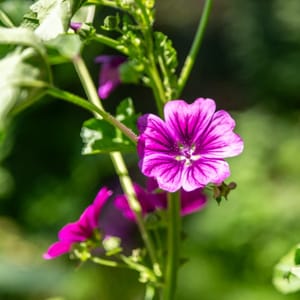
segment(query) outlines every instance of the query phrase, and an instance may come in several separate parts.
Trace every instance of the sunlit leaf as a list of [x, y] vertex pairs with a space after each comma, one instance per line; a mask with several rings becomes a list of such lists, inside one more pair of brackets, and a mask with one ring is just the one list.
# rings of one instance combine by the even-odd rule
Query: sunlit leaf
[[8, 54], [2, 59], [0, 61], [0, 117], [1, 123], [3, 123], [8, 113], [15, 105], [23, 103], [42, 93], [44, 88], [43, 83], [39, 79], [41, 74], [39, 68], [34, 66], [26, 61], [27, 58], [35, 55], [37, 53], [32, 48], [28, 48], [24, 50], [18, 49]]
[[55, 38], [49, 41], [47, 44], [49, 47], [53, 48], [59, 52], [59, 54], [70, 59], [72, 59], [72, 58], [80, 53], [82, 43], [78, 35], [72, 34], [60, 34]]
[[40, 0], [32, 4], [30, 8], [30, 12], [25, 16], [25, 20], [22, 24], [27, 27], [35, 28], [35, 34], [43, 40], [49, 40], [54, 38], [61, 34], [66, 32], [69, 25], [70, 20], [72, 16], [73, 6], [73, 1], [61, 0]]
[[299, 244], [291, 250], [288, 254], [281, 259], [279, 263], [275, 266], [273, 279], [273, 283], [276, 288], [281, 292], [286, 294], [287, 293], [292, 293], [300, 290], [300, 265], [296, 264], [296, 258], [299, 254], [298, 255], [300, 248], [300, 244]]
[[113, 151], [117, 151], [128, 152], [135, 150], [135, 145], [117, 129], [105, 121], [93, 118], [88, 120], [84, 122], [82, 130], [81, 135], [84, 145], [82, 152], [83, 154], [87, 154], [108, 153]]
[[41, 41], [30, 29], [26, 28], [8, 28], [0, 27], [0, 44], [15, 45], [29, 46], [33, 48], [42, 55], [46, 52], [42, 42]]

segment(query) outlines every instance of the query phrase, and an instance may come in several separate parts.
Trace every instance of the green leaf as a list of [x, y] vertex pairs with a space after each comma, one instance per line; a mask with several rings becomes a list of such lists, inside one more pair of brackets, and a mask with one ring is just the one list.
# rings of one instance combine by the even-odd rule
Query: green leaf
[[81, 49], [82, 43], [79, 36], [74, 34], [59, 34], [55, 39], [51, 39], [51, 40], [47, 42], [47, 46], [53, 48], [58, 51], [59, 54], [67, 58], [71, 59], [78, 55], [79, 54]]
[[15, 105], [22, 104], [30, 99], [40, 96], [44, 92], [45, 83], [38, 80], [41, 77], [40, 70], [29, 63], [26, 60], [33, 57], [36, 53], [31, 47], [23, 50], [18, 49], [10, 53], [0, 60], [0, 121], [2, 126], [8, 114]]
[[67, 31], [73, 12], [74, 1], [68, 0], [40, 0], [31, 5], [29, 13], [25, 15], [25, 19], [22, 26], [30, 27], [35, 29], [35, 34], [43, 40], [50, 40]]
[[281, 292], [285, 294], [295, 292], [300, 290], [300, 266], [294, 262], [298, 261], [299, 257], [298, 257], [300, 249], [300, 244], [299, 244], [291, 250], [288, 254], [284, 256], [274, 268], [273, 283], [276, 288]]
[[137, 134], [138, 133], [137, 126], [137, 119], [139, 116], [139, 114], [136, 114], [134, 109], [133, 102], [131, 98], [126, 98], [119, 104], [116, 110], [116, 118], [125, 125], [133, 131], [133, 132]]
[[135, 150], [135, 146], [132, 141], [125, 136], [118, 130], [113, 126], [103, 120], [93, 118], [88, 120], [84, 122], [82, 130], [81, 135], [84, 145], [82, 152], [83, 155], [89, 154], [108, 153], [113, 151], [130, 152]]

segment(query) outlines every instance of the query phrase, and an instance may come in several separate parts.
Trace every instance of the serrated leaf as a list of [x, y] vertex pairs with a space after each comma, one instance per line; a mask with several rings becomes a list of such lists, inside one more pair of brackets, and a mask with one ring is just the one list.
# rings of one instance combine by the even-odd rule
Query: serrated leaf
[[139, 116], [140, 115], [136, 114], [134, 109], [133, 102], [131, 98], [126, 98], [119, 104], [116, 110], [116, 118], [121, 122], [127, 126], [129, 128], [135, 133], [138, 133], [137, 128], [136, 123], [137, 125], [137, 119]]
[[135, 145], [117, 129], [105, 121], [93, 118], [88, 120], [84, 122], [81, 132], [81, 137], [83, 141], [84, 145], [82, 152], [83, 155], [89, 154], [108, 153], [113, 151], [130, 152], [135, 150]]
[[35, 34], [43, 40], [50, 40], [67, 31], [69, 24], [73, 11], [73, 1], [63, 0], [39, 0], [29, 7], [31, 11], [25, 16], [25, 20], [22, 24], [27, 27], [35, 27]]
[[275, 267], [274, 269], [273, 282], [274, 286], [281, 292], [285, 294], [295, 292], [300, 290], [300, 266], [295, 264], [295, 257], [300, 248], [300, 244], [295, 247], [286, 255], [285, 255]]
[[74, 58], [74, 57], [80, 53], [81, 47], [82, 44], [79, 36], [74, 34], [61, 34], [56, 37], [56, 38], [51, 40], [46, 43], [49, 47], [53, 48], [59, 52], [59, 54], [70, 59]]

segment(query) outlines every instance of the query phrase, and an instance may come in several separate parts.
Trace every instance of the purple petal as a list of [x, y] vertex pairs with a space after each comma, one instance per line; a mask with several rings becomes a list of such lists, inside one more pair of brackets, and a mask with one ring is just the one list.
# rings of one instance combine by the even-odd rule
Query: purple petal
[[227, 112], [222, 110], [215, 113], [211, 123], [207, 129], [205, 133], [205, 139], [204, 137], [201, 143], [202, 153], [205, 157], [222, 158], [235, 156], [240, 154], [243, 150], [243, 142], [240, 136], [234, 133], [233, 130], [235, 126], [235, 122]]
[[60, 241], [68, 242], [72, 242], [72, 243], [85, 241], [87, 239], [91, 236], [93, 230], [91, 229], [89, 225], [85, 224], [86, 219], [83, 219], [85, 220], [66, 224], [59, 232], [58, 235]]
[[203, 208], [207, 202], [207, 198], [202, 189], [197, 189], [190, 192], [187, 192], [183, 190], [181, 192], [181, 214], [182, 216], [193, 213]]
[[47, 252], [43, 254], [43, 258], [49, 260], [47, 259], [52, 259], [69, 252], [71, 250], [72, 244], [73, 243], [67, 242], [63, 242], [59, 241], [54, 243], [48, 248]]
[[[153, 212], [156, 208], [160, 208], [162, 207], [160, 199], [160, 195], [156, 194], [153, 194], [146, 191], [140, 186], [138, 184], [134, 183], [134, 189], [138, 200], [141, 206], [143, 215], [148, 214], [146, 213]], [[115, 201], [115, 205], [118, 209], [122, 211], [125, 217], [131, 220], [135, 220], [135, 215], [131, 209], [130, 208], [127, 199], [125, 195], [120, 195], [116, 197]]]
[[112, 195], [112, 191], [109, 190], [105, 187], [103, 187], [97, 194], [94, 200], [92, 205], [93, 207], [93, 222], [92, 222], [96, 227], [98, 224], [98, 220], [102, 209], [105, 204], [110, 196]]
[[155, 153], [144, 157], [143, 161], [142, 170], [143, 174], [150, 177], [155, 177], [158, 183], [159, 188], [170, 192], [174, 192], [178, 190], [181, 186], [182, 177], [183, 169], [183, 163], [174, 159], [174, 158], [167, 155], [157, 154]]
[[101, 63], [102, 65], [99, 75], [99, 81], [98, 94], [100, 98], [105, 99], [109, 96], [112, 91], [119, 85], [121, 81], [120, 82], [119, 66], [126, 61], [126, 58], [122, 56], [108, 55], [103, 55], [95, 58], [95, 62], [97, 63]]
[[186, 191], [191, 191], [205, 186], [209, 183], [219, 184], [223, 181], [230, 176], [229, 166], [228, 163], [223, 160], [219, 159], [212, 159], [208, 160], [204, 159], [200, 159], [195, 163], [191, 166], [185, 169], [183, 173], [182, 184], [182, 188]]
[[165, 120], [170, 132], [173, 132], [180, 141], [188, 143], [193, 143], [197, 137], [197, 136], [201, 135], [208, 125], [215, 111], [216, 106], [214, 101], [210, 99], [200, 98], [196, 100], [192, 104], [188, 104], [182, 100], [176, 100], [168, 102], [165, 106], [164, 110]]
[[94, 200], [94, 202], [86, 208], [80, 217], [76, 222], [70, 223], [66, 225], [60, 230], [58, 235], [60, 240], [63, 241], [80, 242], [85, 240], [89, 238], [92, 234], [94, 229], [98, 227], [98, 223], [101, 211], [103, 206], [112, 193], [104, 186], [98, 193]]

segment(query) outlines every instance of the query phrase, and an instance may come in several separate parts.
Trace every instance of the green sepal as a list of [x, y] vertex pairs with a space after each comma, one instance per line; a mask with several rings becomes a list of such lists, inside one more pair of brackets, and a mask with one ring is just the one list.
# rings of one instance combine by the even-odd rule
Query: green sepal
[[114, 16], [110, 15], [110, 16], [105, 17], [103, 24], [101, 27], [103, 30], [110, 31], [120, 31], [120, 18], [119, 14], [117, 14]]

